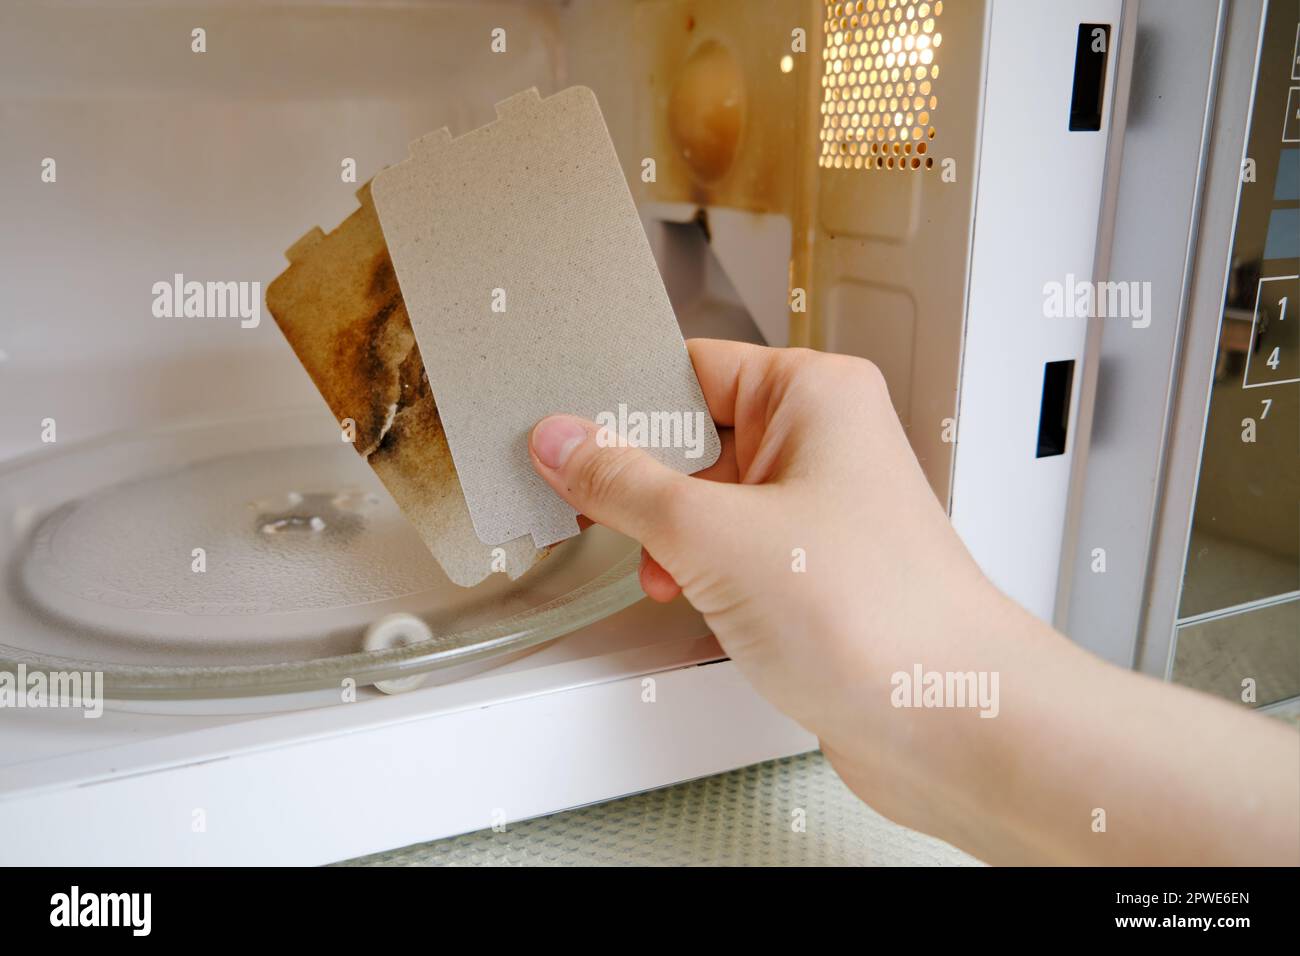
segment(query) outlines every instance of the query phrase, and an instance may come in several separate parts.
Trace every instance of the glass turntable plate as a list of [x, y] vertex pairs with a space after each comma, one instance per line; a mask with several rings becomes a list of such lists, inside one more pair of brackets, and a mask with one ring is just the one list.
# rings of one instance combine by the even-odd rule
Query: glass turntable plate
[[[638, 546], [600, 526], [566, 542], [515, 582], [500, 573], [471, 589], [450, 583], [368, 466], [341, 437], [329, 414], [317, 410], [116, 435], [65, 449], [52, 445], [0, 469], [0, 555], [6, 579], [0, 598], [0, 669], [103, 671], [107, 696], [122, 699], [185, 699], [277, 694], [339, 686], [349, 677], [359, 686], [515, 652], [546, 642], [621, 610], [643, 597], [637, 580]], [[414, 614], [430, 626], [434, 639], [385, 650], [362, 651], [366, 627], [395, 611]]]

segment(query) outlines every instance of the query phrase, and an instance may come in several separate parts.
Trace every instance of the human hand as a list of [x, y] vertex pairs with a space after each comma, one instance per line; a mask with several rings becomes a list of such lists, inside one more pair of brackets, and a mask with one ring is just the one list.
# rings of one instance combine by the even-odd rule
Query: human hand
[[710, 412], [719, 426], [724, 449], [716, 465], [693, 476], [681, 475], [636, 448], [600, 446], [595, 424], [560, 415], [540, 422], [529, 440], [535, 468], [579, 512], [644, 544], [641, 586], [654, 600], [670, 600], [680, 592], [703, 615], [724, 649], [760, 693], [819, 737], [840, 772], [879, 808], [916, 824], [924, 823], [914, 794], [888, 792], [899, 768], [877, 774], [873, 768], [898, 760], [914, 764], [922, 759], [913, 730], [890, 706], [890, 674], [915, 662], [953, 661], [971, 615], [992, 614], [1000, 601], [960, 542], [920, 470], [876, 368], [865, 360], [798, 349], [770, 349], [733, 342], [694, 340], [687, 344]]
[[[724, 448], [717, 464], [693, 477], [674, 472], [639, 449], [600, 446], [595, 425], [567, 416], [547, 418], [529, 436], [534, 467], [579, 512], [644, 544], [641, 583], [648, 595], [663, 602], [681, 593], [702, 613], [724, 649], [760, 693], [818, 736], [834, 768], [856, 793], [887, 817], [944, 838], [989, 862], [1164, 863], [1285, 863], [1293, 865], [1300, 850], [1300, 753], [1293, 731], [1240, 707], [1109, 665], [1082, 650], [1001, 594], [978, 570], [925, 481], [877, 369], [864, 359], [697, 339], [687, 344]], [[920, 664], [928, 673], [997, 675], [1001, 690], [995, 721], [968, 707], [900, 708], [892, 702], [892, 676]], [[1106, 808], [1114, 825], [1102, 835], [1093, 827], [1096, 808]]]

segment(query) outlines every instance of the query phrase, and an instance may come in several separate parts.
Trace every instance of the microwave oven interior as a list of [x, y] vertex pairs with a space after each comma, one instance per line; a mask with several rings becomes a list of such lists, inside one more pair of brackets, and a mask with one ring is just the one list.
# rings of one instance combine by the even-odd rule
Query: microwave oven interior
[[[568, 2], [8, 4], [0, 14], [0, 557], [6, 562], [0, 656], [10, 666], [88, 665], [108, 672], [109, 711], [96, 722], [74, 713], [0, 713], [0, 821], [8, 845], [36, 857], [38, 832], [114, 812], [146, 834], [137, 858], [329, 860], [492, 825], [485, 808], [506, 807], [513, 820], [815, 748], [816, 740], [755, 697], [688, 606], [636, 600], [635, 548], [594, 528], [551, 569], [464, 592], [445, 582], [380, 485], [337, 434], [337, 426], [271, 319], [161, 317], [150, 309], [154, 284], [175, 278], [256, 284], [261, 291], [286, 266], [285, 249], [312, 226], [332, 229], [357, 207], [356, 189], [406, 154], [410, 140], [446, 125], [454, 136], [492, 121], [495, 103], [535, 86], [544, 97], [576, 83], [596, 93], [684, 335], [833, 350], [876, 362], [933, 491], [983, 568], [1011, 597], [1122, 665], [1227, 694], [1246, 646], [1266, 679], [1260, 705], [1300, 696], [1300, 672], [1279, 635], [1296, 633], [1295, 378], [1282, 374], [1297, 354], [1279, 319], [1262, 333], [1254, 300], [1264, 288], [1267, 313], [1294, 287], [1294, 248], [1265, 250], [1274, 218], [1295, 212], [1294, 176], [1266, 199], [1235, 175], [1248, 139], [1270, 192], [1295, 161], [1294, 141], [1265, 132], [1295, 109], [1295, 9], [1261, 0], [568, 0]], [[1151, 278], [1149, 335], [1134, 323], [1044, 312], [1045, 286], [1112, 277]], [[524, 635], [506, 655], [407, 652], [362, 667], [367, 626], [392, 611], [419, 615], [448, 649]], [[1256, 443], [1282, 470], [1244, 464], [1230, 441], [1246, 358], [1278, 426]], [[269, 846], [249, 797], [306, 805], [339, 760], [358, 768], [328, 806], [287, 823], [291, 836]], [[396, 813], [347, 832], [326, 831], [329, 814], [366, 813], [386, 788], [412, 800], [439, 791], [426, 814]], [[230, 840], [175, 849], [170, 828], [195, 805], [231, 820]], [[1234, 468], [1247, 468], [1253, 500], [1232, 496]], [[406, 694], [384, 695], [369, 685], [405, 679]]]

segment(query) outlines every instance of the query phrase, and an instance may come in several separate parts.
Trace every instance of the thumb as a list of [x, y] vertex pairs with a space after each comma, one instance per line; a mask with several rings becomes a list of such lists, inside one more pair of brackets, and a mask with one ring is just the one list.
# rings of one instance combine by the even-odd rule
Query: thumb
[[601, 441], [599, 425], [567, 414], [544, 418], [531, 432], [529, 443], [534, 468], [566, 502], [594, 521], [639, 541], [662, 562], [681, 549], [682, 520], [700, 493], [699, 482], [664, 465], [639, 448], [611, 446]]

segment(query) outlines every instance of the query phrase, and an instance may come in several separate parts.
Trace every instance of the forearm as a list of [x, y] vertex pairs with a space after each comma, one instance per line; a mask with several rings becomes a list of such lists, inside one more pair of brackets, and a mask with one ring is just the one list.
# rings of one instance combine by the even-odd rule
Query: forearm
[[953, 723], [969, 756], [958, 763], [959, 776], [947, 780], [950, 788], [965, 788], [972, 799], [957, 804], [959, 815], [951, 822], [953, 833], [989, 862], [1117, 864], [1300, 864], [1300, 736], [1283, 725], [1220, 700], [1109, 665], [1087, 653], [1018, 608], [1019, 618], [1012, 624], [1015, 652], [1001, 676], [1001, 709], [991, 728]]
[[[998, 672], [997, 716], [983, 719], [970, 708], [879, 709], [871, 722], [884, 731], [865, 742], [847, 733], [823, 738], [823, 747], [848, 785], [878, 810], [903, 823], [943, 838], [987, 862], [1001, 864], [1300, 864], [1300, 736], [1286, 726], [1219, 700], [1105, 664], [998, 594], [979, 605], [983, 612], [952, 620], [956, 656], [933, 666]], [[864, 706], [879, 707], [879, 691], [863, 696]]]
[[1299, 864], [1300, 860], [1300, 737], [1286, 727], [1229, 703], [1091, 660], [1079, 661], [1079, 674], [1068, 693], [1037, 699], [1034, 718], [1012, 720], [1007, 745], [1031, 757], [1020, 778], [1024, 786], [1006, 796], [1006, 817], [1029, 844], [1064, 862], [1134, 864]]

